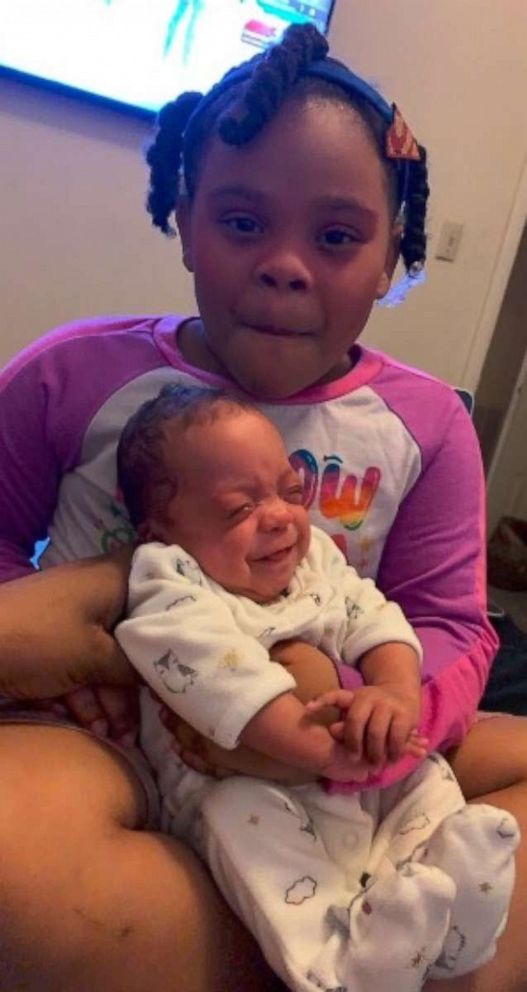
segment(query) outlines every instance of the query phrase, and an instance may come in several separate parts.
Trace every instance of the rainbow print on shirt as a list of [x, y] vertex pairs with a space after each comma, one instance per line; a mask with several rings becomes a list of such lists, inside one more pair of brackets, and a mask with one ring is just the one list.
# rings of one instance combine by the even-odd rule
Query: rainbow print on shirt
[[321, 467], [311, 452], [306, 449], [297, 449], [290, 457], [291, 464], [303, 479], [304, 493], [304, 504], [307, 508], [316, 507], [325, 518], [338, 521], [346, 530], [354, 531], [361, 527], [370, 509], [380, 484], [381, 472], [378, 467], [371, 466], [367, 468], [362, 478], [354, 474], [344, 474], [342, 458], [335, 454], [324, 456]]

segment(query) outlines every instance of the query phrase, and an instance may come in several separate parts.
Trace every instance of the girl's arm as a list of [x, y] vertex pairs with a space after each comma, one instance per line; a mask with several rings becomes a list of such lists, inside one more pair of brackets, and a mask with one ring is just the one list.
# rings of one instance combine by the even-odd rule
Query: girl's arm
[[[377, 581], [387, 597], [398, 602], [418, 635], [423, 648], [423, 681], [420, 732], [429, 740], [431, 749], [445, 749], [460, 742], [470, 727], [483, 692], [498, 641], [486, 615], [485, 532], [485, 504], [484, 481], [478, 442], [471, 422], [459, 399], [453, 394], [449, 412], [437, 411], [437, 429], [441, 436], [421, 475], [401, 506], [385, 546]], [[387, 784], [400, 778], [414, 767], [415, 762], [406, 756], [396, 765], [388, 768], [382, 781]], [[344, 684], [352, 688], [357, 684], [356, 673], [343, 667], [340, 673]]]
[[44, 539], [56, 505], [60, 478], [68, 466], [68, 456], [64, 442], [68, 432], [64, 426], [55, 433], [52, 412], [52, 377], [47, 381], [42, 367], [45, 357], [41, 361], [31, 360], [28, 356], [30, 349], [10, 363], [0, 374], [0, 475], [2, 482], [0, 489], [0, 583], [34, 572], [31, 560], [36, 540]]
[[45, 572], [38, 573], [0, 585], [0, 694], [18, 700], [60, 696], [82, 685], [93, 684], [130, 685], [137, 681], [135, 673], [110, 632], [124, 608], [132, 548], [123, 548], [111, 555], [53, 567]]

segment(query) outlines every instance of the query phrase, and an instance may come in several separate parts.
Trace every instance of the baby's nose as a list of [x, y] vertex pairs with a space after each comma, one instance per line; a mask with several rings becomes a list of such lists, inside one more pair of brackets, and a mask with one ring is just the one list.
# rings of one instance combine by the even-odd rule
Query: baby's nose
[[263, 516], [263, 521], [264, 527], [271, 529], [279, 527], [286, 527], [293, 521], [293, 516], [289, 506], [283, 499], [277, 498], [268, 503], [264, 509]]

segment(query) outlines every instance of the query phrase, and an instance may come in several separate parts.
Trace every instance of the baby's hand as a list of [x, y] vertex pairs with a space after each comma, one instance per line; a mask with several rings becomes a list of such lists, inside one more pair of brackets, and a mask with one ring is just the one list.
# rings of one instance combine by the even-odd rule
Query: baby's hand
[[307, 713], [313, 713], [327, 706], [337, 706], [341, 711], [341, 718], [329, 728], [335, 739], [341, 742], [350, 754], [358, 763], [365, 762], [370, 766], [370, 771], [379, 770], [387, 761], [394, 762], [406, 752], [418, 758], [425, 758], [427, 751], [427, 740], [418, 734], [416, 728], [419, 718], [419, 700], [410, 698], [396, 686], [381, 686], [365, 686], [353, 691], [341, 689], [326, 693], [306, 705]]

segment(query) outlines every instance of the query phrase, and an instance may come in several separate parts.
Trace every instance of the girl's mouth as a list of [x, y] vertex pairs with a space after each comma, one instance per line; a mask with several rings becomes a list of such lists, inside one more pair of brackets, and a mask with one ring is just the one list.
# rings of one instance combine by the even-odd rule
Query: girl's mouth
[[312, 332], [307, 330], [296, 328], [279, 326], [275, 324], [259, 323], [254, 323], [247, 321], [242, 321], [242, 324], [250, 330], [254, 332], [266, 335], [278, 337], [289, 337], [293, 338], [312, 337]]
[[304, 332], [294, 330], [285, 328], [280, 328], [268, 325], [263, 325], [261, 326], [253, 326], [252, 329], [257, 332], [273, 336], [284, 337], [299, 337], [304, 336]]

